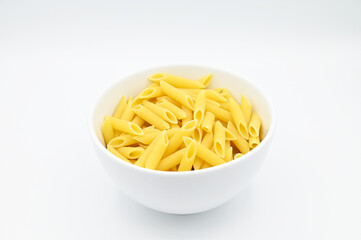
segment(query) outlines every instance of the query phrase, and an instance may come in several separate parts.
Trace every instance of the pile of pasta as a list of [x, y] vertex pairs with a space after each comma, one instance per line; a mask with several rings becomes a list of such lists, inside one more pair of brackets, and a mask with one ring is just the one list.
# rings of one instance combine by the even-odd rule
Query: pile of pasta
[[131, 164], [150, 169], [166, 171], [185, 171], [198, 170], [220, 165], [240, 157], [256, 147], [261, 141], [260, 137], [261, 119], [258, 114], [252, 111], [252, 106], [245, 96], [241, 94], [241, 104], [237, 102], [227, 88], [206, 89], [212, 78], [212, 73], [198, 80], [192, 80], [163, 73], [156, 73], [148, 78], [153, 82], [133, 99], [131, 95], [127, 100], [124, 95], [120, 100], [112, 116], [105, 116], [102, 131], [107, 149], [117, 157]]

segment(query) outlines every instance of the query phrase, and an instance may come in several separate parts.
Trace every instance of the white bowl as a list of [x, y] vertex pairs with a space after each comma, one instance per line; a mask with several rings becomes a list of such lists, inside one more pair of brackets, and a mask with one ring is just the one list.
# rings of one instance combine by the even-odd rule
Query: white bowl
[[[274, 112], [270, 102], [261, 90], [248, 80], [231, 72], [212, 67], [193, 65], [168, 65], [144, 70], [122, 78], [106, 90], [97, 101], [91, 113], [89, 123], [91, 136], [98, 156], [107, 173], [119, 188], [127, 195], [136, 201], [150, 208], [167, 213], [180, 214], [189, 214], [203, 212], [224, 204], [242, 190], [254, 177], [259, 170], [268, 152], [275, 127], [275, 121]], [[105, 115], [111, 115], [122, 95], [133, 96], [137, 94], [149, 84], [147, 77], [158, 72], [163, 72], [192, 79], [198, 79], [207, 74], [212, 73], [213, 77], [210, 88], [227, 87], [240, 102], [241, 92], [249, 99], [253, 108], [262, 118], [262, 127], [261, 132], [263, 139], [257, 147], [243, 156], [228, 163], [202, 170], [183, 172], [167, 172], [147, 169], [132, 165], [116, 157], [105, 148], [101, 130], [101, 126]]]

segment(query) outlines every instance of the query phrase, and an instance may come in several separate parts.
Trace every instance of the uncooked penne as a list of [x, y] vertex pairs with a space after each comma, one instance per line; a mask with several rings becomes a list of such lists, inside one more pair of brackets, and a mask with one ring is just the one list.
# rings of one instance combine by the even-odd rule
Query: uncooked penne
[[216, 154], [222, 158], [224, 158], [226, 149], [225, 148], [225, 130], [222, 124], [218, 121], [215, 123], [214, 130], [214, 147], [213, 145]]
[[172, 75], [163, 73], [157, 73], [149, 77], [149, 80], [156, 82], [160, 82], [163, 81], [175, 87], [180, 88], [203, 88], [205, 87], [201, 82], [188, 79]]
[[119, 151], [118, 152], [128, 159], [137, 159], [143, 154], [144, 150], [144, 148], [140, 147], [121, 147], [115, 150]]
[[215, 120], [215, 116], [212, 112], [208, 112], [208, 110], [205, 114], [204, 119], [202, 123], [202, 129], [207, 132], [211, 132], [213, 128], [213, 125]]
[[110, 117], [110, 120], [113, 128], [117, 130], [122, 132], [131, 134], [136, 135], [144, 135], [144, 134], [141, 128], [136, 124], [131, 122], [116, 118], [112, 117]]
[[186, 117], [182, 119], [182, 126], [186, 125], [185, 124], [193, 119], [192, 116], [193, 116], [192, 111], [187, 108], [183, 106], [182, 105], [182, 110], [186, 113]]
[[200, 91], [196, 98], [194, 108], [193, 117], [197, 122], [197, 123], [198, 128], [202, 123], [204, 117], [205, 111], [206, 98], [205, 93], [204, 91]]
[[252, 112], [252, 107], [250, 103], [244, 95], [242, 93], [241, 98], [241, 102], [240, 107], [245, 118], [247, 125], [247, 127], [250, 121]]
[[256, 137], [250, 136], [249, 141], [249, 147], [252, 149], [256, 147], [260, 142], [259, 136]]
[[162, 90], [166, 95], [175, 100], [184, 106], [191, 110], [195, 109], [194, 108], [194, 102], [192, 98], [188, 95], [182, 91], [167, 83], [163, 81], [161, 81], [160, 84], [160, 86]]
[[102, 125], [102, 132], [105, 143], [106, 146], [108, 144], [110, 140], [114, 138], [114, 132], [110, 119], [111, 118], [107, 116], [107, 118], [106, 116]]
[[134, 123], [138, 125], [140, 127], [142, 127], [145, 122], [145, 120], [138, 116], [135, 116], [132, 121], [132, 123]]
[[249, 136], [248, 132], [247, 123], [242, 111], [238, 103], [232, 98], [229, 99], [230, 104], [231, 114], [233, 121], [237, 129], [238, 133], [244, 138], [248, 140]]
[[257, 113], [252, 113], [252, 116], [249, 125], [249, 130], [250, 134], [252, 137], [256, 137], [259, 136], [260, 129], [261, 125], [261, 119]]
[[138, 116], [142, 118], [147, 122], [153, 125], [160, 130], [165, 130], [170, 128], [170, 125], [165, 121], [157, 115], [147, 108], [142, 105], [138, 105], [133, 108], [134, 113], [138, 115]]
[[134, 112], [132, 110], [132, 106], [131, 108], [133, 99], [130, 95], [130, 97], [128, 99], [127, 105], [126, 105], [121, 117], [119, 118], [126, 121], [131, 121], [134, 117]]
[[[210, 148], [213, 144], [213, 133], [211, 132], [207, 132], [209, 133], [206, 133], [201, 143], [201, 144], [207, 148]], [[198, 157], [196, 157], [193, 164], [194, 169], [197, 170], [201, 169], [202, 164], [205, 161]]]
[[138, 141], [133, 138], [135, 136], [131, 134], [122, 134], [119, 136], [114, 138], [109, 141], [108, 145], [110, 145], [115, 148], [118, 148], [127, 146], [132, 145], [138, 143]]
[[198, 127], [197, 126], [194, 130], [193, 135], [194, 140], [198, 142], [201, 142], [202, 141], [202, 137], [203, 133], [202, 129]]
[[176, 166], [180, 163], [183, 155], [185, 151], [185, 148], [183, 148], [164, 158], [160, 161], [157, 167], [157, 170], [167, 171]]
[[186, 117], [187, 116], [185, 111], [184, 111], [180, 108], [167, 100], [168, 99], [162, 98], [160, 100], [159, 98], [156, 104], [164, 108], [169, 110], [170, 111], [175, 115], [177, 119], [182, 119]]
[[109, 145], [108, 144], [107, 148], [112, 154], [125, 161], [126, 162], [131, 163], [128, 159], [121, 154], [115, 149], [111, 146]]
[[196, 145], [194, 140], [192, 140], [192, 142], [187, 145], [186, 149], [179, 166], [178, 171], [190, 171], [192, 168], [193, 163], [197, 152]]
[[211, 74], [209, 74], [205, 76], [198, 80], [198, 81], [204, 85], [204, 87], [207, 87], [210, 83], [213, 75]]
[[178, 121], [175, 115], [169, 110], [160, 106], [150, 102], [146, 100], [144, 100], [143, 103], [143, 105], [161, 118], [167, 122], [174, 124], [176, 124]]
[[156, 142], [151, 152], [146, 159], [145, 168], [152, 169], [156, 169], [159, 163], [159, 162], [163, 156], [164, 153], [168, 146], [169, 142], [168, 135], [167, 137], [166, 131], [162, 131], [159, 135], [155, 141]]
[[213, 113], [215, 116], [217, 118], [225, 122], [227, 122], [231, 120], [231, 114], [230, 112], [223, 109], [219, 107], [215, 106], [211, 104], [206, 104], [206, 110]]
[[123, 95], [119, 102], [116, 109], [113, 114], [112, 116], [116, 118], [120, 118], [122, 115], [125, 109], [127, 103], [125, 95], [124, 97]]
[[227, 128], [233, 133], [236, 138], [236, 140], [232, 140], [232, 141], [236, 146], [240, 152], [244, 154], [248, 153], [250, 149], [249, 150], [249, 145], [247, 141], [241, 136], [239, 134], [236, 128], [232, 122], [230, 120], [227, 125]]
[[228, 148], [227, 149], [225, 155], [225, 161], [228, 162], [232, 160], [233, 158], [233, 149], [234, 148], [230, 147]]
[[159, 97], [164, 95], [160, 87], [161, 86], [152, 86], [143, 90], [137, 97], [144, 100], [148, 99], [153, 98]]

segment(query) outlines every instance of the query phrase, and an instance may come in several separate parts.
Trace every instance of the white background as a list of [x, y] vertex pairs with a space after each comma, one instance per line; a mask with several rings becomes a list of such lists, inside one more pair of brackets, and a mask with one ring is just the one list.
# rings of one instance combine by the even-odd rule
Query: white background
[[[361, 41], [361, 1], [246, 1], [99, 1], [32, 1], [0, 0], [0, 106], [1, 112], [0, 137], [0, 239], [278, 239], [361, 239], [361, 234]], [[270, 154], [262, 169], [252, 184], [235, 198], [221, 207], [205, 213], [186, 216], [169, 215], [153, 211], [137, 204], [121, 193], [108, 178], [94, 155], [87, 128], [87, 119], [90, 108], [101, 90], [124, 75], [150, 66], [177, 62], [208, 64], [232, 70], [246, 76], [264, 89], [273, 101], [278, 117], [278, 128]]]

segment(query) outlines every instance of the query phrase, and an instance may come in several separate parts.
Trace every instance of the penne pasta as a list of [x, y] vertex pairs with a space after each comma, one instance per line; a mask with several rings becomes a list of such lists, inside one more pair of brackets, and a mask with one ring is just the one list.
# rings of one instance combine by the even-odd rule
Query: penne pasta
[[249, 136], [247, 127], [247, 123], [242, 111], [240, 107], [236, 101], [232, 98], [230, 98], [229, 103], [230, 101], [231, 114], [233, 121], [237, 129], [238, 133], [244, 138], [248, 140]]
[[183, 142], [183, 137], [188, 136], [186, 137], [191, 136], [196, 126], [196, 122], [197, 121], [193, 120], [185, 124], [181, 129], [177, 131], [169, 141], [169, 145], [164, 154], [164, 157], [166, 157], [170, 155], [176, 151], [181, 145]]
[[212, 167], [212, 165], [211, 165], [205, 161], [204, 161], [201, 167], [201, 169], [204, 169]]
[[169, 110], [160, 106], [150, 102], [146, 100], [143, 101], [143, 106], [144, 106], [150, 110], [161, 118], [167, 122], [174, 124], [176, 124], [178, 121], [174, 114]]
[[[197, 151], [196, 155], [200, 158], [202, 159], [213, 166], [219, 165], [224, 163], [226, 162], [215, 153], [200, 143], [194, 141], [192, 142], [195, 142]], [[191, 138], [187, 137], [183, 137], [184, 143], [185, 141], [186, 146], [190, 144], [192, 140]]]
[[170, 124], [171, 129], [180, 129], [180, 126], [177, 124]]
[[142, 105], [138, 105], [133, 108], [134, 113], [138, 115], [138, 116], [142, 118], [147, 122], [153, 125], [160, 130], [165, 130], [170, 128], [170, 125], [165, 121], [157, 115], [147, 108]]
[[185, 111], [184, 111], [180, 108], [167, 100], [168, 99], [162, 98], [160, 100], [159, 98], [156, 104], [164, 108], [169, 110], [170, 111], [175, 115], [177, 119], [182, 119], [186, 117], [187, 116]]
[[205, 87], [201, 82], [188, 79], [163, 73], [157, 73], [149, 77], [149, 80], [156, 82], [165, 82], [175, 87], [182, 88], [203, 88]]
[[197, 151], [195, 142], [193, 139], [187, 146], [184, 154], [181, 161], [179, 166], [178, 171], [190, 171], [192, 168], [196, 154]]
[[206, 98], [210, 100], [217, 101], [215, 102], [220, 102], [224, 103], [227, 102], [227, 99], [221, 94], [212, 89], [183, 89], [185, 92], [193, 97], [200, 93], [200, 91], [205, 91]]
[[236, 138], [236, 140], [231, 140], [241, 153], [245, 154], [250, 151], [248, 143], [242, 136], [240, 136], [236, 128], [233, 123], [229, 121], [227, 125], [227, 128], [233, 133]]
[[128, 159], [121, 154], [111, 146], [109, 145], [108, 144], [107, 148], [112, 154], [121, 159], [125, 161], [126, 162], [131, 163]]
[[213, 146], [216, 154], [222, 158], [224, 158], [226, 149], [225, 148], [225, 131], [223, 126], [218, 120], [215, 124], [214, 129], [214, 144]]
[[159, 139], [163, 137], [163, 136], [161, 131], [157, 136], [155, 140], [150, 144], [139, 158], [135, 164], [134, 165], [144, 168], [147, 160], [148, 156], [151, 155], [153, 150], [155, 146], [161, 139]]
[[147, 99], [159, 97], [164, 95], [159, 85], [157, 86], [150, 86], [142, 91], [137, 97], [137, 98], [145, 100]]
[[126, 105], [124, 110], [120, 119], [127, 121], [131, 121], [134, 117], [134, 113], [133, 113], [131, 105], [132, 105], [133, 98], [130, 96], [128, 99], [127, 105]]
[[259, 136], [256, 137], [250, 136], [249, 141], [249, 147], [252, 149], [256, 147], [260, 142]]
[[201, 142], [202, 141], [202, 137], [203, 133], [202, 129], [198, 127], [197, 126], [194, 130], [193, 134], [193, 138], [198, 142]]
[[119, 151], [118, 152], [128, 159], [137, 159], [143, 154], [144, 150], [144, 148], [140, 147], [121, 147], [115, 150]]
[[202, 122], [204, 117], [205, 111], [206, 98], [205, 93], [204, 91], [200, 91], [200, 92], [197, 96], [195, 102], [193, 116], [194, 119], [197, 120], [197, 124], [198, 128], [200, 126]]
[[115, 129], [122, 132], [131, 134], [136, 135], [142, 135], [144, 134], [141, 128], [137, 125], [131, 122], [116, 118], [112, 117], [108, 118], [110, 119], [112, 126]]
[[[192, 91], [188, 91], [187, 89], [183, 90], [183, 92], [184, 92], [188, 95], [194, 100], [192, 101], [195, 101], [198, 94]], [[221, 106], [219, 102], [212, 100], [208, 98], [206, 98], [206, 104], [211, 104], [216, 106], [219, 107]]]
[[245, 118], [247, 125], [247, 127], [249, 123], [251, 118], [252, 111], [252, 107], [250, 103], [242, 93], [241, 98], [241, 102], [240, 107]]
[[230, 106], [229, 102], [224, 103], [222, 102], [221, 101], [220, 106], [221, 108], [227, 111], [230, 111]]
[[163, 81], [161, 81], [160, 84], [160, 86], [162, 90], [166, 95], [175, 100], [184, 106], [191, 110], [195, 109], [194, 108], [194, 102], [192, 98], [188, 95], [182, 91], [167, 83]]
[[202, 123], [202, 129], [207, 132], [208, 132], [208, 133], [212, 131], [214, 122], [215, 120], [215, 116], [214, 114], [210, 112], [206, 112], [204, 118], [204, 119]]
[[105, 144], [106, 146], [113, 137], [114, 139], [114, 132], [110, 119], [110, 117], [106, 116], [102, 125], [102, 132]]
[[[181, 161], [185, 151], [185, 148], [183, 148], [164, 158], [160, 161], [157, 167], [157, 170], [167, 171], [178, 165]], [[176, 170], [178, 170], [177, 168]]]
[[206, 104], [206, 110], [213, 113], [215, 116], [217, 118], [222, 121], [227, 122], [231, 120], [231, 113], [219, 107], [215, 106], [211, 104]]
[[132, 123], [134, 123], [138, 125], [140, 127], [142, 127], [145, 122], [145, 120], [138, 116], [135, 116], [132, 121]]
[[190, 110], [187, 108], [183, 106], [182, 105], [182, 110], [186, 113], [186, 117], [182, 119], [182, 126], [186, 125], [185, 124], [193, 119], [192, 117], [192, 113], [191, 110]]
[[126, 97], [124, 96], [123, 95], [119, 102], [116, 109], [113, 114], [112, 116], [116, 118], [120, 118], [122, 115], [125, 109], [127, 103], [126, 101]]
[[211, 74], [209, 74], [205, 76], [198, 80], [198, 81], [204, 85], [204, 87], [207, 87], [210, 83], [213, 75]]
[[146, 159], [145, 168], [152, 169], [156, 169], [164, 153], [168, 146], [169, 142], [168, 135], [167, 137], [166, 131], [162, 131], [159, 135], [155, 141], [154, 147], [153, 148], [151, 152]]
[[225, 155], [225, 161], [228, 162], [232, 160], [233, 160], [233, 149], [234, 148], [230, 147], [228, 148], [227, 149]]
[[[207, 148], [210, 148], [213, 144], [213, 134], [212, 132], [208, 132], [204, 137], [201, 143], [201, 144]], [[201, 158], [197, 157], [196, 157], [193, 164], [194, 169], [197, 170], [201, 169], [201, 167], [204, 161]]]
[[[157, 131], [149, 133], [142, 135], [144, 136], [134, 136], [133, 139], [143, 144], [149, 145], [158, 135], [159, 134], [159, 130], [155, 130]], [[170, 138], [179, 130], [175, 129], [170, 129], [166, 130], [168, 137]]]
[[158, 97], [157, 100], [159, 100], [163, 99], [168, 101], [174, 105], [175, 105], [179, 108], [181, 108], [182, 105], [178, 102], [171, 98], [165, 95], [166, 96]]
[[245, 154], [239, 153], [238, 153], [234, 155], [233, 159], [236, 159], [244, 155]]
[[251, 117], [251, 119], [249, 125], [249, 130], [250, 134], [252, 137], [256, 137], [259, 136], [260, 129], [261, 125], [261, 120], [258, 114], [257, 113], [253, 113]]
[[127, 134], [123, 134], [110, 140], [108, 144], [109, 145], [115, 148], [125, 147], [126, 146], [132, 145], [137, 143], [137, 140], [133, 139], [133, 136], [135, 135]]

